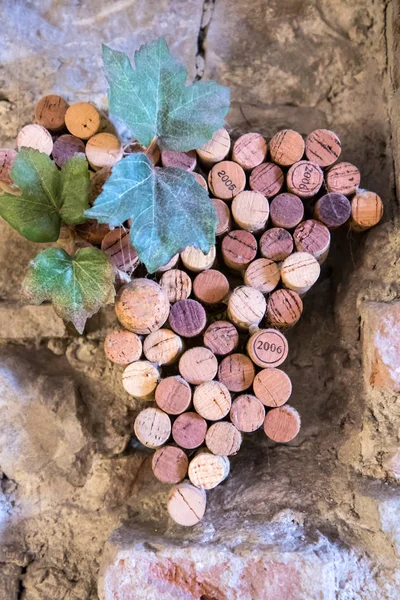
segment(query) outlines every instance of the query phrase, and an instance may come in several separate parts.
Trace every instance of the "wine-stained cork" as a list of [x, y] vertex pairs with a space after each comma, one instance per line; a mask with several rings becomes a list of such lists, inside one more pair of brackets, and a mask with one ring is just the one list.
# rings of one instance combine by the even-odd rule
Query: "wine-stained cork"
[[157, 449], [152, 458], [152, 470], [154, 475], [160, 482], [170, 484], [176, 484], [183, 480], [187, 474], [189, 462], [186, 453], [180, 448], [170, 445]]
[[65, 115], [68, 108], [68, 103], [61, 97], [57, 95], [47, 95], [40, 99], [35, 108], [35, 119], [37, 123], [50, 131], [57, 131], [63, 128], [65, 124]]
[[[111, 175], [112, 169], [110, 168], [103, 168], [91, 174], [89, 194], [89, 202], [92, 206], [96, 199], [101, 193], [103, 191], [103, 187], [105, 183]], [[75, 136], [69, 136], [75, 140], [79, 140]], [[53, 159], [54, 157], [54, 148], [53, 150]], [[82, 140], [78, 141], [83, 144]], [[65, 137], [69, 137], [68, 133]], [[65, 136], [60, 136], [59, 140], [60, 138]], [[58, 141], [57, 139], [55, 145]]]
[[185, 449], [193, 449], [201, 446], [204, 442], [207, 430], [207, 423], [201, 416], [194, 412], [185, 412], [177, 417], [172, 427], [172, 436], [176, 444]]
[[252, 191], [244, 191], [235, 196], [232, 202], [232, 214], [235, 221], [239, 226], [241, 228], [251, 232], [257, 232], [262, 230], [265, 228], [269, 215], [269, 204], [267, 199], [261, 193]]
[[134, 424], [134, 433], [140, 442], [147, 447], [152, 448], [157, 448], [163, 445], [169, 438], [171, 434], [171, 421], [169, 416], [158, 408], [150, 407], [141, 411], [136, 418]]
[[326, 174], [326, 185], [329, 192], [334, 192], [345, 195], [350, 195], [356, 192], [360, 184], [361, 177], [359, 169], [351, 163], [346, 162], [342, 162], [333, 166]]
[[276, 227], [287, 229], [294, 229], [302, 220], [304, 216], [304, 207], [303, 203], [299, 197], [293, 194], [287, 193], [283, 193], [276, 196], [272, 201], [270, 205], [270, 216], [272, 224]]
[[204, 382], [211, 381], [216, 376], [218, 369], [218, 363], [216, 357], [208, 348], [202, 347], [197, 347], [187, 350], [181, 357], [179, 363], [179, 371], [182, 377], [189, 383], [195, 385], [199, 385]]
[[332, 131], [325, 129], [317, 129], [308, 135], [305, 142], [305, 152], [307, 159], [322, 167], [327, 167], [333, 164], [339, 157], [341, 153], [341, 143], [339, 137]]
[[250, 175], [249, 182], [250, 188], [255, 191], [259, 192], [268, 198], [272, 197], [279, 193], [284, 183], [284, 174], [281, 168], [277, 165], [271, 162], [267, 162], [261, 164], [252, 170]]
[[54, 161], [57, 166], [61, 167], [70, 159], [79, 153], [85, 153], [85, 145], [83, 141], [75, 136], [69, 134], [65, 134], [57, 138], [54, 143], [52, 153]]
[[293, 406], [285, 405], [277, 408], [274, 408], [267, 412], [264, 423], [264, 431], [268, 438], [278, 443], [285, 443], [294, 439], [299, 432], [301, 424], [301, 419], [297, 410]]
[[230, 418], [234, 426], [240, 431], [246, 433], [250, 433], [255, 431], [263, 425], [265, 417], [265, 409], [262, 403], [254, 396], [250, 394], [244, 394], [239, 396], [233, 401], [230, 413]]
[[364, 231], [378, 224], [382, 217], [384, 209], [382, 200], [378, 195], [373, 192], [365, 190], [359, 190], [351, 201], [351, 210], [350, 227], [355, 231]]
[[204, 449], [197, 452], [195, 456], [190, 462], [188, 470], [188, 475], [192, 484], [198, 488], [206, 490], [212, 489], [214, 488], [225, 480], [229, 474], [230, 470], [230, 464], [229, 459], [225, 456], [218, 456], [213, 454], [209, 451]]
[[114, 135], [109, 133], [99, 133], [92, 136], [87, 142], [85, 151], [87, 159], [93, 169], [97, 170], [106, 167], [113, 167], [123, 156], [123, 150], [122, 145], [118, 138]]
[[224, 356], [234, 351], [237, 347], [239, 343], [239, 335], [237, 330], [233, 324], [228, 321], [214, 321], [206, 330], [204, 334], [204, 345], [211, 350], [215, 354]]
[[0, 181], [1, 181], [11, 185], [12, 181], [10, 174], [13, 164], [17, 157], [17, 152], [12, 149], [0, 149]]
[[193, 175], [199, 185], [201, 185], [208, 193], [208, 185], [204, 177], [200, 174], [196, 172], [193, 172]]
[[209, 428], [206, 435], [206, 447], [214, 454], [220, 456], [229, 456], [237, 454], [240, 449], [242, 441], [242, 434], [233, 424], [226, 421], [221, 421], [212, 424]]
[[194, 150], [187, 152], [182, 152], [170, 150], [165, 149], [161, 153], [161, 162], [163, 167], [181, 168], [187, 171], [193, 171], [196, 167], [197, 162], [197, 158], [196, 151]]
[[192, 393], [190, 386], [181, 376], [171, 376], [161, 380], [156, 389], [155, 394], [155, 400], [160, 409], [169, 414], [176, 415], [183, 413], [190, 407]]
[[258, 133], [248, 133], [239, 137], [233, 145], [232, 154], [232, 160], [238, 163], [243, 169], [248, 170], [253, 169], [265, 160], [267, 152], [267, 141]]
[[246, 286], [250, 286], [264, 294], [268, 293], [275, 289], [280, 280], [280, 273], [278, 265], [272, 260], [265, 258], [260, 258], [252, 262], [247, 268], [244, 274], [244, 281]]
[[198, 156], [204, 165], [211, 166], [224, 160], [229, 153], [231, 142], [229, 133], [224, 127], [214, 132], [211, 140], [209, 140], [206, 144], [196, 151]]
[[166, 292], [155, 282], [150, 279], [134, 279], [134, 280], [120, 289], [115, 304], [115, 308], [118, 319], [123, 326], [129, 330], [139, 334], [147, 334], [160, 328], [167, 320], [170, 306]]
[[210, 305], [216, 304], [222, 302], [229, 292], [229, 283], [227, 278], [222, 272], [212, 269], [211, 269], [198, 274], [194, 280], [193, 287], [194, 294], [199, 301], [205, 304]]
[[288, 353], [288, 344], [284, 335], [279, 331], [275, 329], [261, 329], [252, 334], [247, 343], [246, 350], [252, 361], [258, 366], [263, 368], [270, 367], [278, 367], [286, 360]]
[[147, 157], [151, 160], [154, 166], [158, 165], [160, 161], [161, 157], [161, 152], [159, 146], [156, 144], [150, 144], [148, 149], [136, 141], [134, 141], [124, 146], [124, 154], [126, 155], [136, 153], [145, 153]]
[[105, 235], [101, 244], [101, 249], [107, 253], [113, 265], [120, 270], [127, 273], [132, 273], [139, 264], [139, 258], [135, 248], [131, 245], [130, 240], [129, 231], [123, 228], [115, 228]]
[[286, 176], [287, 187], [290, 192], [304, 199], [310, 198], [317, 194], [323, 184], [324, 176], [322, 169], [317, 165], [308, 161], [300, 161], [291, 166]]
[[287, 289], [279, 289], [272, 293], [267, 300], [267, 307], [265, 315], [267, 323], [273, 328], [284, 329], [282, 330], [288, 329], [296, 324], [300, 318], [303, 310], [303, 303], [300, 297], [295, 291]]
[[292, 235], [286, 230], [282, 228], [271, 228], [264, 232], [259, 241], [261, 255], [265, 258], [267, 258], [276, 262], [281, 261], [288, 257], [293, 252], [294, 244]]
[[128, 365], [123, 372], [123, 387], [130, 395], [138, 399], [146, 400], [150, 400], [154, 399], [154, 393], [160, 378], [160, 372], [158, 368], [147, 360], [139, 360]]
[[218, 381], [208, 381], [196, 387], [193, 397], [193, 404], [197, 413], [205, 419], [211, 421], [216, 421], [222, 419], [229, 413], [231, 406], [231, 396], [229, 391], [224, 384]]
[[267, 407], [279, 407], [286, 403], [290, 398], [292, 391], [292, 384], [288, 375], [283, 371], [277, 368], [266, 368], [257, 373], [253, 382], [253, 388], [255, 396]]
[[183, 264], [189, 270], [197, 273], [208, 269], [212, 267], [215, 261], [216, 255], [216, 250], [215, 245], [212, 245], [208, 253], [204, 254], [202, 250], [193, 246], [188, 246], [181, 252], [180, 256]]
[[232, 224], [231, 214], [230, 209], [226, 203], [222, 200], [218, 199], [212, 199], [213, 204], [217, 215], [217, 222], [216, 235], [217, 237], [221, 236], [231, 230]]
[[203, 518], [206, 508], [206, 492], [194, 486], [188, 482], [185, 481], [172, 487], [168, 497], [167, 507], [169, 515], [178, 525], [185, 526], [192, 526], [196, 524]]
[[314, 219], [310, 219], [303, 222], [297, 227], [293, 235], [293, 236], [297, 252], [308, 252], [317, 259], [320, 264], [325, 260], [329, 252], [331, 237], [329, 230], [324, 224]]
[[163, 273], [159, 283], [166, 293], [171, 304], [181, 300], [187, 299], [190, 296], [192, 288], [192, 283], [190, 278], [187, 273], [179, 269], [172, 269]]
[[166, 264], [162, 266], [157, 269], [156, 273], [163, 273], [172, 269], [176, 266], [178, 262], [180, 257], [179, 253], [177, 253]]
[[199, 335], [205, 328], [207, 319], [205, 311], [202, 305], [195, 300], [189, 299], [180, 300], [171, 306], [169, 321], [171, 328], [179, 335], [189, 338]]
[[29, 124], [22, 128], [18, 134], [17, 139], [17, 146], [19, 150], [23, 147], [30, 147], [48, 155], [52, 154], [53, 146], [53, 141], [50, 133], [43, 126], [36, 124]]
[[248, 286], [239, 286], [233, 290], [228, 302], [228, 317], [237, 327], [245, 329], [253, 325], [258, 325], [264, 316], [266, 308], [266, 302], [263, 294], [259, 291]]
[[250, 358], [243, 354], [237, 353], [225, 357], [221, 362], [218, 371], [218, 379], [232, 392], [241, 392], [247, 390], [252, 384], [255, 374], [255, 368]]
[[245, 189], [246, 181], [246, 176], [242, 167], [238, 164], [232, 161], [223, 161], [213, 166], [208, 175], [208, 184], [214, 196], [226, 200], [230, 200]]
[[96, 108], [92, 104], [85, 102], [81, 102], [70, 105], [66, 112], [65, 117], [65, 123], [68, 130], [71, 134], [84, 140], [88, 140], [89, 138], [97, 133], [100, 127], [101, 120], [100, 115]]
[[125, 330], [117, 330], [109, 333], [106, 337], [104, 343], [104, 352], [108, 359], [117, 364], [126, 365], [139, 360], [142, 354], [142, 343], [139, 337], [135, 333]]
[[272, 138], [269, 145], [271, 157], [274, 162], [281, 166], [288, 167], [301, 160], [304, 153], [305, 145], [304, 141], [301, 135], [295, 131], [290, 129], [285, 129], [275, 134]]
[[236, 270], [243, 270], [255, 259], [257, 252], [257, 242], [254, 236], [250, 232], [243, 230], [235, 230], [228, 233], [223, 239], [221, 247], [224, 263], [230, 268]]
[[284, 260], [281, 266], [281, 278], [285, 287], [293, 290], [301, 295], [308, 291], [317, 280], [320, 274], [320, 266], [318, 262], [311, 254], [304, 252], [296, 252]]
[[327, 194], [326, 194], [319, 199], [315, 205], [314, 210], [314, 217], [320, 221], [330, 229], [335, 229], [347, 222], [350, 217], [351, 211], [351, 207], [349, 199], [342, 194], [332, 192]]
[[144, 354], [149, 361], [158, 365], [168, 365], [177, 361], [183, 350], [183, 343], [181, 338], [175, 333], [167, 329], [160, 329], [149, 334], [145, 339], [143, 343], [143, 350]]
[[110, 227], [106, 224], [102, 224], [93, 219], [87, 219], [84, 223], [76, 225], [75, 229], [80, 238], [93, 245], [100, 245], [105, 236], [110, 232]]

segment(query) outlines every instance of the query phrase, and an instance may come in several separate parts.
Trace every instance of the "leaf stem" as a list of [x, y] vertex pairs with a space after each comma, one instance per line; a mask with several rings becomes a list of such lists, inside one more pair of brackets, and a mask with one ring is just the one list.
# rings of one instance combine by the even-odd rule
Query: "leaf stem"
[[155, 136], [147, 148], [145, 152], [145, 154], [149, 157], [151, 157], [152, 153], [153, 153], [158, 141], [158, 136]]

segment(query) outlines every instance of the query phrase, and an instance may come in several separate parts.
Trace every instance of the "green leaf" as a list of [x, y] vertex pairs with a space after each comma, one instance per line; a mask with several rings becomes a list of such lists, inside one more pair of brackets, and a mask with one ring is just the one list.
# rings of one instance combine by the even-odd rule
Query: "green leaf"
[[79, 223], [85, 220], [84, 211], [88, 206], [89, 174], [87, 160], [82, 157], [75, 157], [66, 162], [61, 172], [46, 154], [30, 148], [21, 148], [11, 171], [11, 177], [13, 181], [22, 191], [22, 196], [16, 196], [6, 193], [0, 196], [0, 215], [15, 229], [26, 238], [33, 242], [55, 242], [58, 238], [62, 219], [69, 224]]
[[114, 278], [114, 273], [112, 265], [106, 253], [94, 248], [84, 248], [79, 250], [73, 259], [65, 250], [59, 248], [51, 248], [45, 250], [36, 256], [31, 262], [22, 286], [24, 298], [30, 303], [39, 304], [47, 300], [52, 301], [56, 313], [65, 320], [73, 323], [78, 331], [82, 333], [87, 319], [98, 311], [100, 307], [113, 301], [115, 293], [113, 284]]
[[134, 135], [144, 146], [148, 146], [154, 137], [158, 136], [160, 147], [181, 151], [186, 151], [200, 147], [210, 139], [215, 131], [222, 127], [229, 108], [230, 89], [213, 82], [198, 82], [186, 87], [187, 72], [177, 59], [171, 55], [163, 37], [141, 47], [134, 55], [135, 71], [126, 55], [103, 45], [103, 60], [106, 76], [109, 83], [109, 105], [110, 113], [121, 119], [131, 130]]
[[152, 163], [144, 153], [130, 154], [114, 166], [110, 177], [105, 184], [102, 192], [96, 200], [93, 207], [85, 213], [88, 218], [95, 218], [101, 223], [107, 223], [112, 227], [121, 225], [128, 219], [132, 220], [130, 230], [131, 241], [138, 253], [139, 257], [151, 274], [169, 261], [173, 255], [189, 245], [194, 245], [206, 253], [214, 242], [217, 220], [213, 205], [207, 193], [196, 181], [192, 174], [178, 168], [153, 168]]

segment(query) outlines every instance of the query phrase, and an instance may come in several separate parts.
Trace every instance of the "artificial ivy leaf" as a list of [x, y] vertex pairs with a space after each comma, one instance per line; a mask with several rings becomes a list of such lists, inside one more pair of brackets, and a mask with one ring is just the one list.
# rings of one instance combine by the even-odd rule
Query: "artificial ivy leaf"
[[74, 156], [64, 164], [60, 173], [62, 186], [61, 193], [62, 208], [61, 209], [61, 217], [64, 222], [70, 225], [82, 223], [85, 220], [84, 211], [89, 208], [89, 200], [88, 202], [90, 180], [87, 160], [82, 156]]
[[186, 151], [199, 148], [212, 137], [213, 133], [223, 126], [225, 117], [228, 111], [230, 92], [228, 88], [211, 81], [200, 81], [186, 87], [187, 69], [170, 53], [164, 37], [144, 45], [134, 55], [135, 71], [126, 55], [103, 45], [103, 59], [106, 76], [109, 83], [109, 105], [110, 113], [121, 119], [131, 130], [134, 135], [144, 146], [148, 146], [156, 135], [159, 139], [159, 146], [180, 151]]
[[94, 206], [85, 213], [87, 217], [96, 219], [101, 223], [107, 223], [112, 227], [122, 225], [127, 219], [131, 219], [130, 233], [132, 245], [136, 248], [140, 259], [145, 265], [148, 271], [152, 273], [165, 264], [178, 252], [188, 245], [199, 247], [204, 252], [208, 252], [215, 239], [217, 219], [213, 205], [207, 193], [196, 181], [192, 174], [178, 168], [154, 168], [148, 157], [144, 153], [130, 154], [114, 166], [110, 177], [105, 184], [102, 192], [95, 201]]
[[73, 323], [78, 331], [82, 333], [87, 319], [98, 311], [100, 307], [113, 301], [115, 293], [113, 284], [114, 278], [114, 271], [111, 263], [106, 253], [94, 248], [87, 248], [79, 249], [74, 258], [61, 248], [49, 248], [40, 253], [30, 263], [23, 285], [23, 297], [29, 302], [37, 305], [47, 300], [52, 301], [56, 313], [65, 320]]

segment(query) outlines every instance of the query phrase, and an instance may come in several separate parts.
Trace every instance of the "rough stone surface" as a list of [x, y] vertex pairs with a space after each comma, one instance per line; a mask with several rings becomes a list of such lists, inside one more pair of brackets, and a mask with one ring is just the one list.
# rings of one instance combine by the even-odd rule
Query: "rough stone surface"
[[28, 306], [21, 306], [16, 303], [7, 303], [5, 302], [0, 304], [0, 337], [3, 339], [13, 340], [32, 339], [61, 338], [66, 336], [66, 327], [64, 323], [55, 313], [52, 305]]

